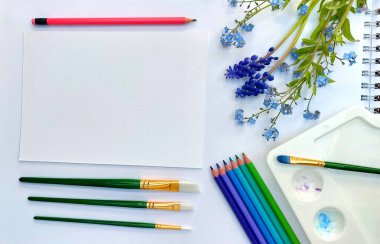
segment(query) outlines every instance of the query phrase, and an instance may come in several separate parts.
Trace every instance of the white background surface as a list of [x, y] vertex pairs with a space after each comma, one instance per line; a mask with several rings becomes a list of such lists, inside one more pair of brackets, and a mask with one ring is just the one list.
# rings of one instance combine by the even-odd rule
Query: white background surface
[[[229, 8], [225, 0], [154, 0], [60, 0], [56, 1], [40, 0], [31, 1], [21, 0], [0, 0], [0, 177], [0, 244], [57, 243], [244, 243], [248, 241], [233, 214], [210, 176], [208, 166], [236, 153], [244, 151], [254, 160], [260, 172], [303, 243], [307, 242], [299, 225], [273, 178], [265, 161], [266, 154], [273, 148], [317, 123], [304, 121], [301, 117], [303, 105], [296, 109], [292, 118], [280, 121], [279, 129], [281, 137], [277, 143], [265, 142], [260, 135], [267, 122], [266, 118], [254, 127], [240, 127], [235, 125], [233, 119], [234, 110], [241, 107], [251, 112], [258, 102], [253, 100], [235, 101], [233, 92], [240, 83], [233, 81], [226, 82], [223, 77], [224, 69], [232, 63], [254, 53], [263, 54], [264, 50], [277, 41], [293, 22], [288, 16], [278, 12], [271, 19], [268, 12], [256, 20], [254, 32], [246, 36], [248, 44], [244, 49], [221, 49], [218, 39], [223, 26], [232, 24], [234, 17], [240, 17], [242, 12]], [[204, 167], [200, 170], [115, 166], [58, 164], [18, 161], [20, 129], [22, 73], [22, 32], [36, 29], [29, 23], [32, 17], [107, 16], [161, 16], [172, 15], [194, 17], [199, 21], [191, 25], [176, 27], [159, 27], [163, 30], [209, 30], [209, 42], [208, 73], [206, 96], [206, 125]], [[139, 192], [111, 189], [93, 189], [84, 187], [50, 186], [20, 184], [17, 179], [21, 176], [81, 177], [177, 178], [197, 181], [203, 190], [200, 194], [181, 194], [150, 192]], [[54, 204], [32, 203], [26, 200], [29, 195], [94, 198], [173, 200], [186, 200], [194, 203], [196, 208], [193, 213], [173, 213], [128, 209]], [[361, 64], [357, 64], [356, 68], [344, 67], [334, 74], [339, 81], [327, 89], [322, 89], [312, 108], [322, 110], [322, 120], [351, 105], [360, 102], [360, 74]], [[195, 229], [190, 232], [153, 231], [149, 230], [87, 225], [44, 222], [37, 222], [32, 219], [36, 215], [42, 215], [157, 222], [190, 225]], [[105, 28], [93, 27], [50, 27], [40, 29], [48, 31], [56, 30], [123, 31], [157, 30], [157, 27], [109, 27]], [[356, 21], [358, 31], [362, 25], [362, 21]]]

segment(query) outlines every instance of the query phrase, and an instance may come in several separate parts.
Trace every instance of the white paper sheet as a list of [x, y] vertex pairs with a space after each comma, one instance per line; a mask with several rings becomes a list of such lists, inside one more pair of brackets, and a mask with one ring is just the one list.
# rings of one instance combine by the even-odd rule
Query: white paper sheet
[[45, 32], [29, 32], [24, 34], [24, 52], [21, 142], [19, 160], [24, 161], [39, 161], [156, 166], [201, 168], [202, 167], [204, 127], [204, 96], [207, 34], [203, 32]]

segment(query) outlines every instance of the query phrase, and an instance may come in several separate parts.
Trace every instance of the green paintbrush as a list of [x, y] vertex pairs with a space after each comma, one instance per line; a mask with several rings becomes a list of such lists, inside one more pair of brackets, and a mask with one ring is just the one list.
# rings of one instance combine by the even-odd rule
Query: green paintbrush
[[380, 174], [380, 170], [379, 168], [375, 168], [362, 166], [347, 164], [332, 162], [325, 161], [319, 160], [302, 158], [298, 157], [283, 155], [279, 155], [278, 157], [277, 155], [277, 160], [281, 163], [285, 164], [298, 165], [314, 166], [328, 168], [340, 170], [351, 171], [367, 173], [376, 174]]
[[28, 200], [33, 201], [47, 202], [64, 203], [91, 205], [112, 206], [132, 208], [137, 208], [156, 209], [172, 211], [191, 211], [193, 205], [176, 202], [164, 202], [142, 201], [137, 201], [115, 200], [109, 200], [87, 199], [60, 198], [40, 197], [36, 197], [30, 196], [32, 197], [28, 197]]
[[130, 189], [155, 190], [165, 191], [178, 192], [199, 192], [198, 186], [194, 183], [186, 181], [172, 180], [161, 180], [139, 179], [98, 179], [76, 178], [54, 178], [32, 177], [21, 177], [19, 182], [32, 183], [53, 184], [86, 186], [99, 187], [119, 188]]
[[84, 219], [71, 218], [51, 217], [39, 216], [35, 216], [34, 219], [36, 220], [55, 221], [62, 222], [83, 223], [92, 224], [105, 225], [120, 226], [127, 227], [146, 228], [157, 229], [178, 230], [191, 230], [191, 228], [190, 227], [178, 226], [174, 225], [158, 224], [153, 223], [137, 222], [114, 221], [106, 220]]

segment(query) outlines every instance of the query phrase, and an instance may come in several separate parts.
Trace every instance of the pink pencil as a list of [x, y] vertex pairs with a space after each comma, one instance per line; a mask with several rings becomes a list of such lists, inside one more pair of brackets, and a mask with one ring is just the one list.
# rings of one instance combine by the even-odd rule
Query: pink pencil
[[32, 18], [32, 25], [177, 25], [186, 24], [197, 20], [185, 17], [131, 17], [127, 18]]

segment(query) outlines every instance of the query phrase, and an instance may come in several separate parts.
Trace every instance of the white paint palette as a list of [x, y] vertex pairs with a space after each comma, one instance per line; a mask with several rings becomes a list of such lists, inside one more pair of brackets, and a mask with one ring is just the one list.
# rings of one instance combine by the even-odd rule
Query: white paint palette
[[304, 230], [311, 243], [356, 243], [379, 243], [380, 217], [380, 175], [337, 170], [315, 167], [287, 165], [278, 163], [276, 159], [277, 155], [290, 155], [309, 158], [374, 167], [380, 167], [380, 116], [372, 114], [362, 107], [352, 107], [321, 123], [293, 139], [274, 149], [268, 154], [267, 161], [269, 166]]

